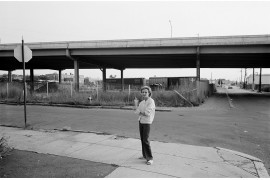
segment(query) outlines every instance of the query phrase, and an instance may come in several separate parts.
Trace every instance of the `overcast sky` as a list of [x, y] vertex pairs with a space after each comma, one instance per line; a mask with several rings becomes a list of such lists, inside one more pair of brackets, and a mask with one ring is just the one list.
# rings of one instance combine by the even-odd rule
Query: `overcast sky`
[[[255, 35], [270, 34], [270, 1], [207, 1], [145, 1], [97, 1], [83, 1], [79, 2], [65, 1], [46, 1], [42, 2], [36, 1], [30, 1], [26, 2], [20, 1], [14, 2], [4, 1], [0, 1], [0, 43], [20, 43], [23, 35], [25, 42], [75, 41], [95, 40], [130, 39], [153, 38], [167, 38], [171, 36], [171, 28], [169, 20], [172, 22], [172, 37], [188, 37], [203, 36], [251, 35]], [[124, 77], [150, 77], [155, 75], [160, 77], [167, 76], [196, 76], [196, 69], [173, 69], [168, 71], [167, 69], [147, 69], [141, 70], [129, 69], [124, 71]], [[201, 77], [211, 79], [211, 73], [213, 78], [222, 78], [236, 80], [241, 76], [240, 69], [201, 69]], [[100, 70], [80, 70], [80, 74], [94, 78], [101, 78], [102, 74]], [[120, 76], [120, 71], [116, 70], [107, 70], [107, 78], [110, 74]], [[49, 71], [35, 71], [35, 74], [42, 74], [56, 71]], [[263, 69], [263, 73], [270, 73], [270, 69]], [[73, 73], [73, 70], [67, 70], [63, 73]], [[2, 75], [6, 71], [0, 71]], [[14, 71], [19, 74], [21, 71]], [[248, 70], [249, 75], [252, 70]], [[256, 73], [260, 70], [256, 68]]]

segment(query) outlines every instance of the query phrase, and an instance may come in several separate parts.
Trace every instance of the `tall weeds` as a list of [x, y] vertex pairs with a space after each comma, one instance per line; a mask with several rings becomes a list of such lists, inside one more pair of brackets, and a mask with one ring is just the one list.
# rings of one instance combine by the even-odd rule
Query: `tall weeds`
[[15, 82], [11, 83], [0, 83], [0, 98], [3, 99], [8, 99], [6, 98], [14, 99], [18, 99], [22, 97], [23, 87], [24, 86], [20, 83]]
[[[100, 89], [97, 94], [96, 90], [84, 92], [78, 92], [72, 91], [70, 85], [62, 84], [50, 84], [49, 87], [49, 92], [47, 95], [47, 88], [43, 87], [40, 88], [31, 94], [28, 88], [27, 93], [27, 102], [40, 102], [54, 104], [65, 104], [78, 105], [101, 106], [133, 106], [135, 97], [142, 101], [140, 91], [131, 91], [130, 93], [127, 91], [110, 91], [104, 92]], [[190, 106], [187, 102], [174, 92], [172, 91], [153, 91], [152, 98], [155, 100], [156, 106], [163, 107], [175, 107]], [[18, 83], [13, 83], [9, 85], [9, 96], [7, 97], [6, 85], [1, 83], [0, 90], [0, 100], [5, 100], [11, 102], [22, 102], [23, 98], [22, 93], [23, 91], [22, 84]], [[180, 93], [188, 100], [192, 103], [196, 101], [196, 91], [191, 91], [187, 89], [176, 89]], [[91, 95], [91, 103], [89, 99]]]

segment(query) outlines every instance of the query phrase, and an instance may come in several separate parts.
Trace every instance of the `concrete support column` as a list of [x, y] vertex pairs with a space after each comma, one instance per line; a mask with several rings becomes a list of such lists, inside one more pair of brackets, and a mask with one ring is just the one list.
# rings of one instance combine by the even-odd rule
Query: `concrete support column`
[[74, 88], [76, 92], [79, 92], [79, 62], [76, 60], [74, 60]]
[[252, 86], [252, 90], [253, 92], [255, 88], [254, 83], [254, 77], [255, 79], [254, 75], [255, 77], [254, 72], [254, 67], [253, 70], [253, 75]]
[[10, 69], [8, 72], [8, 82], [12, 82], [12, 71]]
[[200, 49], [201, 48], [197, 47], [197, 53], [196, 66], [196, 75], [199, 81], [200, 79]]
[[121, 87], [122, 91], [124, 91], [124, 82], [123, 73], [123, 69], [121, 69], [121, 85], [122, 89]]
[[77, 93], [79, 90], [79, 64], [78, 60], [72, 57], [70, 53], [70, 50], [68, 49], [66, 49], [66, 57], [74, 62], [74, 86], [75, 84], [74, 88]]
[[244, 89], [247, 89], [247, 84], [246, 80], [247, 72], [247, 68], [245, 68], [244, 82]]
[[259, 81], [259, 88], [258, 92], [261, 92], [261, 80], [262, 72], [262, 68], [260, 68], [260, 72]]
[[201, 99], [200, 86], [200, 47], [197, 47], [196, 54], [197, 58], [196, 59], [196, 73], [197, 79], [196, 83], [197, 87], [197, 96], [199, 105], [201, 103]]
[[32, 68], [30, 68], [30, 93], [32, 94], [34, 91], [34, 69]]
[[59, 70], [59, 78], [58, 76], [59, 80], [59, 84], [63, 83], [62, 82], [62, 75], [61, 77], [62, 70]]
[[103, 91], [106, 92], [106, 87], [107, 89], [106, 82], [106, 68], [104, 67], [102, 71], [103, 75], [102, 74], [103, 80]]

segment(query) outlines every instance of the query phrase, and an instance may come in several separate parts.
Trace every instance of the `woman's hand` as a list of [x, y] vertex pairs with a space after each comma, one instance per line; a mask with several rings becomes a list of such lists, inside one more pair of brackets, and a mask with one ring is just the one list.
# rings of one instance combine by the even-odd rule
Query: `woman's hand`
[[143, 112], [139, 112], [141, 113], [139, 115], [145, 116], [147, 115]]

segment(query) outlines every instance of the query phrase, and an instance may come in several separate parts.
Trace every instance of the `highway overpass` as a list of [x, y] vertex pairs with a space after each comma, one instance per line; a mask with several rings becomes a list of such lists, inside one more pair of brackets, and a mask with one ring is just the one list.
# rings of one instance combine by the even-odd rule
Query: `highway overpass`
[[[30, 75], [33, 76], [34, 69], [50, 69], [55, 70], [74, 69], [76, 89], [78, 89], [78, 83], [79, 69], [96, 69], [98, 68], [103, 70], [103, 80], [106, 80], [106, 69], [111, 68], [121, 70], [121, 77], [123, 80], [123, 71], [128, 68], [197, 68], [197, 77], [200, 78], [200, 68], [270, 68], [270, 35], [251, 35], [247, 36], [224, 36], [202, 37], [172, 38], [140, 39], [115, 40], [83, 41], [52, 42], [24, 43], [33, 51], [33, 57], [26, 65], [26, 69], [30, 69]], [[22, 69], [22, 63], [19, 63], [14, 57], [14, 50], [19, 44], [0, 44], [0, 70], [6, 70], [10, 72], [17, 69]]]

